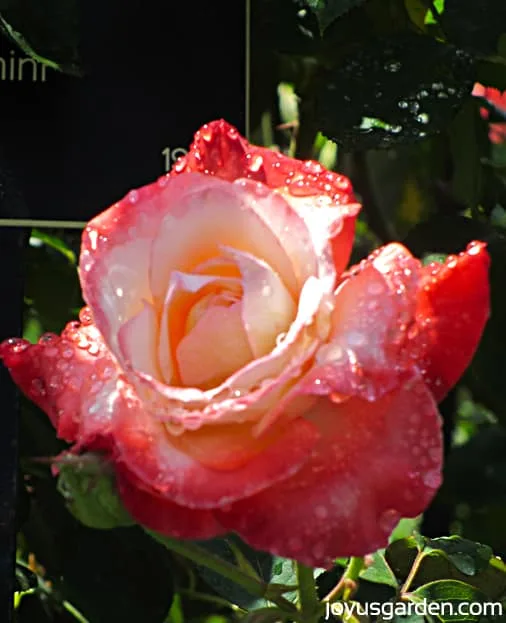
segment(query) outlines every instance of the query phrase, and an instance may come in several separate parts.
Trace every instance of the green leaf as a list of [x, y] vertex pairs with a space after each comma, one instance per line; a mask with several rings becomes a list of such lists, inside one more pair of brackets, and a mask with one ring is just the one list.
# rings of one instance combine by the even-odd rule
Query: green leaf
[[46, 0], [42, 2], [35, 0], [12, 0], [0, 6], [0, 26], [7, 36], [28, 55], [37, 61], [59, 70], [79, 76], [77, 43], [78, 39], [77, 8], [76, 0]]
[[[251, 32], [257, 35], [252, 37], [252, 56], [262, 63], [258, 58], [263, 58], [266, 50], [275, 50], [282, 53], [297, 56], [314, 55], [320, 40], [319, 24], [316, 15], [310, 8], [306, 0], [256, 0], [252, 2], [251, 19]], [[264, 87], [264, 78], [255, 89]], [[271, 68], [262, 67], [262, 77], [266, 70], [271, 70]]]
[[319, 24], [321, 33], [323, 33], [329, 25], [339, 17], [350, 10], [352, 8], [361, 4], [365, 0], [306, 0], [308, 6], [312, 8], [317, 17]]
[[451, 536], [427, 540], [424, 551], [439, 550], [445, 552], [449, 559], [459, 572], [465, 575], [472, 576], [476, 575], [486, 569], [493, 554], [492, 550], [489, 546], [463, 539], [457, 536]]
[[31, 233], [30, 242], [33, 246], [34, 241], [44, 244], [62, 254], [71, 264], [76, 265], [76, 255], [74, 252], [66, 243], [62, 238], [48, 232], [48, 230], [44, 231], [34, 228]]
[[459, 613], [459, 605], [462, 609], [462, 603], [470, 604], [473, 602], [483, 602], [486, 596], [474, 587], [463, 582], [452, 580], [438, 580], [421, 586], [408, 596], [411, 600], [422, 602], [443, 602], [448, 605], [440, 608], [437, 613], [437, 618], [444, 623], [454, 621], [481, 621], [481, 615], [473, 615], [469, 608], [465, 608], [465, 615]]
[[[267, 553], [252, 549], [235, 535], [230, 535], [225, 538], [219, 538], [198, 542], [199, 546], [233, 564], [237, 564], [237, 550], [239, 549], [250, 567], [266, 582], [281, 584], [296, 584], [292, 561], [271, 555]], [[199, 574], [204, 580], [211, 587], [220, 595], [237, 605], [250, 611], [271, 606], [270, 602], [266, 599], [253, 596], [236, 583], [203, 566], [198, 566], [197, 569]]]
[[475, 71], [472, 57], [462, 50], [427, 37], [413, 34], [403, 34], [395, 36], [369, 40], [362, 47], [348, 55], [338, 68], [329, 73], [316, 92], [316, 119], [321, 132], [347, 149], [372, 149], [391, 146], [396, 144], [417, 142], [429, 135], [445, 130], [470, 92], [475, 79]]
[[395, 575], [385, 559], [384, 550], [381, 550], [373, 554], [373, 563], [360, 572], [360, 578], [373, 582], [381, 584], [385, 584], [394, 588], [398, 588], [398, 583]]
[[86, 526], [98, 529], [109, 529], [115, 527], [134, 525], [134, 522], [124, 507], [116, 490], [114, 476], [110, 467], [99, 455], [88, 453], [79, 456], [71, 455], [64, 457], [57, 463], [59, 470], [58, 489], [65, 499], [70, 512]]
[[81, 292], [75, 264], [71, 263], [69, 253], [64, 251], [63, 246], [56, 250], [57, 243], [55, 238], [50, 245], [48, 237], [47, 242], [37, 239], [39, 246], [30, 245], [26, 250], [25, 289], [25, 298], [29, 304], [29, 319], [36, 318], [43, 330], [58, 333], [63, 329], [67, 322], [74, 318], [73, 309], [82, 306]]
[[477, 52], [492, 53], [496, 51], [498, 40], [501, 34], [506, 32], [506, 3], [502, 0], [445, 0], [444, 12], [441, 17], [441, 24], [448, 39], [458, 45], [469, 48]]
[[423, 517], [422, 515], [412, 518], [402, 518], [392, 532], [389, 538], [389, 542], [391, 542], [404, 538], [412, 536], [416, 532], [418, 531]]
[[424, 545], [423, 540], [420, 543], [420, 537], [413, 536], [396, 541], [390, 544], [386, 550], [384, 556], [388, 565], [400, 583], [404, 582], [408, 576], [412, 566]]
[[403, 585], [410, 576], [409, 585], [406, 590], [412, 591], [423, 585], [442, 579], [449, 579], [468, 584], [491, 599], [497, 599], [506, 589], [506, 567], [493, 556], [491, 548], [457, 536], [428, 539], [418, 536], [394, 542], [386, 550], [385, 559], [399, 581]]

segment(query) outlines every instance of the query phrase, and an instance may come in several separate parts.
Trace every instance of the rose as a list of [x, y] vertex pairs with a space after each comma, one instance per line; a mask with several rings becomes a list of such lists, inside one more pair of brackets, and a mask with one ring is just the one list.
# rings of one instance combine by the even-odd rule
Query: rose
[[59, 335], [44, 335], [36, 346], [19, 339], [4, 342], [0, 352], [15, 381], [50, 417], [60, 437], [74, 443], [73, 452], [102, 451], [114, 467], [121, 499], [137, 522], [162, 533], [183, 538], [207, 538], [234, 530], [253, 546], [315, 565], [326, 565], [334, 556], [361, 555], [383, 546], [400, 516], [416, 516], [428, 505], [440, 483], [441, 457], [440, 422], [436, 405], [461, 374], [472, 357], [488, 315], [488, 256], [481, 242], [441, 264], [422, 265], [400, 244], [388, 244], [346, 273], [358, 207], [347, 179], [313, 162], [301, 162], [250, 144], [221, 120], [202, 127], [186, 157], [156, 183], [134, 191], [90, 222], [83, 235], [79, 271], [87, 309]]
[[[481, 83], [475, 83], [473, 88], [472, 95], [487, 103], [489, 107], [480, 107], [480, 114], [481, 118], [487, 120], [490, 116], [490, 110], [492, 110], [498, 118], [506, 119], [506, 91], [502, 92], [496, 88], [483, 86]], [[506, 122], [503, 121], [489, 123], [489, 139], [492, 143], [501, 144], [506, 141]]]

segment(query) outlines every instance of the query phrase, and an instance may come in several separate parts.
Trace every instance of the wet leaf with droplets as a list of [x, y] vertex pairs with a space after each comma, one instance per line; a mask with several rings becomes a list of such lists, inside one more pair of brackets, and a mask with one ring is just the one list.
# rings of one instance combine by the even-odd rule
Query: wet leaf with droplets
[[472, 56], [454, 46], [445, 44], [428, 37], [410, 34], [372, 40], [346, 57], [338, 67], [328, 74], [326, 81], [316, 94], [317, 102], [317, 121], [321, 132], [347, 149], [369, 149], [419, 141], [427, 136], [444, 130], [457, 112], [464, 98], [470, 94], [474, 80], [474, 62]]
[[[467, 584], [474, 589], [481, 591], [490, 599], [494, 599], [503, 593], [506, 587], [506, 568], [501, 562], [500, 566], [489, 547], [457, 536], [429, 539], [419, 536], [396, 541], [389, 546], [385, 553], [385, 559], [400, 583], [405, 583], [407, 576], [411, 576], [409, 590], [417, 589], [438, 580], [445, 579]], [[411, 570], [416, 563], [416, 571]]]
[[306, 0], [307, 4], [312, 8], [316, 15], [318, 20], [321, 32], [325, 31], [327, 27], [331, 25], [333, 21], [351, 9], [361, 4], [365, 0]]

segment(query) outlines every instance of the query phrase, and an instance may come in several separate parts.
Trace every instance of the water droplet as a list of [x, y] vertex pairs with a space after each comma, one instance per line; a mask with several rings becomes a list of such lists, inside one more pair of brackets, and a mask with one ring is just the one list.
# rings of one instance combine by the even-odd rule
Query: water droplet
[[92, 383], [89, 390], [91, 394], [95, 394], [99, 392], [102, 389], [103, 385], [102, 381], [94, 381], [96, 382]]
[[317, 543], [313, 546], [312, 551], [312, 553], [315, 559], [320, 560], [322, 559], [325, 553], [325, 549], [323, 544], [321, 543]]
[[122, 288], [118, 287], [117, 289], [116, 287], [116, 294], [120, 299], [123, 295], [123, 293], [124, 293]]
[[322, 505], [316, 505], [314, 509], [314, 513], [317, 518], [322, 519], [326, 519], [329, 515], [329, 513], [328, 508]]
[[39, 339], [39, 344], [45, 345], [56, 344], [58, 343], [60, 338], [56, 335], [52, 333], [44, 333]]
[[387, 509], [380, 515], [379, 520], [379, 526], [385, 533], [390, 534], [393, 529], [399, 521], [401, 517], [400, 513], [394, 509]]
[[79, 334], [76, 343], [77, 347], [81, 349], [87, 349], [89, 345], [89, 341], [86, 335], [82, 334]]
[[261, 292], [262, 296], [266, 297], [271, 295], [272, 291], [271, 287], [267, 284], [263, 286]]
[[401, 125], [393, 125], [395, 126], [391, 126], [389, 131], [394, 134], [397, 134], [401, 132], [403, 128]]
[[383, 284], [378, 281], [372, 281], [367, 287], [367, 291], [369, 294], [373, 296], [377, 296], [383, 293], [385, 288]]
[[38, 378], [34, 378], [31, 382], [31, 393], [32, 395], [41, 396], [45, 396], [46, 392], [45, 385], [42, 379]]
[[449, 255], [446, 260], [446, 267], [451, 269], [456, 267], [458, 262], [458, 258], [454, 255]]
[[127, 196], [128, 197], [128, 201], [132, 204], [134, 204], [138, 201], [139, 197], [139, 193], [137, 190], [133, 190], [129, 192]]
[[347, 341], [350, 346], [361, 346], [365, 344], [366, 342], [366, 338], [364, 334], [358, 331], [350, 331], [347, 335]]
[[409, 111], [412, 113], [416, 113], [419, 111], [420, 105], [418, 102], [411, 102], [409, 105]]
[[423, 481], [426, 486], [430, 488], [435, 489], [439, 487], [441, 483], [441, 475], [439, 470], [428, 470], [423, 476]]
[[87, 351], [88, 349], [89, 354], [93, 355], [97, 355], [100, 351], [100, 348], [98, 344], [94, 342], [91, 342], [89, 345]]
[[81, 323], [82, 324], [86, 326], [91, 325], [93, 321], [93, 318], [92, 313], [89, 307], [85, 307], [80, 310], [79, 315], [79, 319]]
[[427, 90], [423, 89], [419, 92], [419, 97], [421, 98], [425, 98], [429, 96], [429, 94]]
[[428, 454], [431, 460], [436, 461], [440, 461], [441, 459], [441, 453], [440, 448], [436, 447], [432, 447], [428, 449]]
[[276, 338], [276, 346], [280, 346], [283, 342], [286, 337], [286, 332], [281, 332], [283, 333], [279, 333]]
[[421, 113], [416, 117], [416, 121], [423, 124], [427, 124], [429, 121], [429, 115], [426, 113]]
[[402, 64], [398, 61], [392, 61], [390, 62], [389, 62], [384, 65], [384, 69], [387, 71], [394, 73], [400, 70]]
[[263, 157], [260, 155], [255, 155], [251, 160], [251, 162], [248, 167], [251, 172], [256, 173], [260, 170], [263, 165]]
[[404, 109], [408, 108], [409, 105], [407, 101], [402, 100], [398, 102], [398, 107], [402, 109]]
[[61, 356], [65, 359], [70, 359], [73, 357], [74, 353], [73, 349], [70, 347], [65, 347], [61, 352]]
[[443, 83], [439, 82], [434, 82], [436, 83], [432, 83], [432, 89], [435, 90], [440, 90], [444, 88], [444, 87]]
[[213, 136], [212, 131], [208, 124], [205, 124], [198, 133], [200, 139], [201, 137], [205, 142], [209, 142], [211, 141]]
[[466, 246], [466, 251], [468, 255], [478, 255], [481, 251], [484, 246], [481, 242], [474, 241], [470, 243]]

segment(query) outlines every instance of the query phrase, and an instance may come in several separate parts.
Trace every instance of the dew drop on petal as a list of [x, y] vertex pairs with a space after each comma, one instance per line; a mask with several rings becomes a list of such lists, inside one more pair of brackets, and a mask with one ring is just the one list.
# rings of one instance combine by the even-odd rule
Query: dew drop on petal
[[61, 356], [65, 359], [71, 359], [73, 356], [74, 352], [72, 348], [70, 347], [65, 347], [61, 352]]
[[329, 516], [329, 512], [326, 506], [321, 505], [317, 505], [314, 509], [314, 513], [317, 518], [321, 519], [325, 519]]
[[325, 551], [324, 547], [322, 543], [318, 543], [313, 546], [312, 551], [313, 556], [317, 559], [321, 559], [324, 555]]
[[96, 355], [99, 353], [100, 349], [100, 348], [97, 343], [92, 342], [88, 347], [88, 352], [92, 355]]
[[426, 486], [430, 488], [435, 489], [439, 487], [441, 483], [441, 475], [439, 470], [435, 469], [434, 470], [430, 470], [426, 472], [423, 476], [423, 481]]
[[93, 320], [92, 312], [91, 311], [88, 307], [85, 307], [80, 310], [79, 315], [79, 319], [82, 325], [88, 326], [92, 324]]
[[128, 200], [131, 204], [135, 204], [138, 201], [139, 197], [139, 193], [137, 190], [133, 190], [128, 193]]
[[474, 241], [470, 243], [466, 246], [466, 251], [468, 255], [475, 255], [479, 254], [482, 248], [483, 244], [483, 243], [478, 242]]
[[384, 532], [390, 534], [393, 529], [399, 521], [401, 517], [400, 513], [394, 509], [388, 509], [381, 513], [379, 520], [379, 525]]
[[70, 364], [66, 360], [62, 359], [60, 359], [56, 364], [56, 368], [61, 372], [62, 372], [66, 371], [69, 367]]
[[294, 553], [299, 553], [302, 549], [302, 543], [300, 539], [296, 537], [290, 537], [288, 541], [288, 546], [290, 550]]
[[452, 269], [450, 268], [454, 268], [457, 266], [458, 258], [454, 255], [449, 255], [446, 260], [446, 267]]

